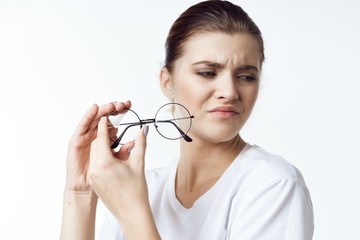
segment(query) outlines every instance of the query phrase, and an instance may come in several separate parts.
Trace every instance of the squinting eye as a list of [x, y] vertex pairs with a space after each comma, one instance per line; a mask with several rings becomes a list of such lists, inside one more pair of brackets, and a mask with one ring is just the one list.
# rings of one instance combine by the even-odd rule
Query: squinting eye
[[197, 74], [204, 77], [209, 78], [216, 76], [216, 73], [212, 71], [205, 71], [201, 72], [197, 72]]
[[255, 81], [256, 79], [254, 76], [250, 75], [240, 75], [237, 77], [239, 80], [243, 80], [249, 82]]

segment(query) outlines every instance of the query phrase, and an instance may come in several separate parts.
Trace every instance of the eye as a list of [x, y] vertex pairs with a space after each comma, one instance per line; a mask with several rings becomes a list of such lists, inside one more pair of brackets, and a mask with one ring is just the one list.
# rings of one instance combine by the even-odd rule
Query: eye
[[198, 71], [197, 74], [203, 77], [208, 78], [212, 78], [216, 76], [216, 72], [214, 71]]
[[237, 76], [238, 79], [242, 81], [248, 82], [252, 82], [257, 80], [257, 78], [255, 76], [247, 74], [245, 74]]

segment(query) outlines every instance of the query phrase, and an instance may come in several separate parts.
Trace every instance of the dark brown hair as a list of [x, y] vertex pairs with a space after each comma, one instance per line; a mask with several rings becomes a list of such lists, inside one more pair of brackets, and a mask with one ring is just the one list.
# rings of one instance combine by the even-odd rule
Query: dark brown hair
[[166, 57], [164, 66], [172, 73], [174, 62], [181, 56], [184, 44], [188, 38], [198, 33], [205, 32], [219, 32], [228, 34], [247, 33], [253, 36], [258, 43], [261, 63], [265, 60], [264, 51], [264, 46], [261, 32], [257, 26], [242, 8], [227, 1], [215, 0], [211, 0], [207, 1], [204, 1], [194, 5], [189, 8], [179, 16], [170, 29], [165, 45]]

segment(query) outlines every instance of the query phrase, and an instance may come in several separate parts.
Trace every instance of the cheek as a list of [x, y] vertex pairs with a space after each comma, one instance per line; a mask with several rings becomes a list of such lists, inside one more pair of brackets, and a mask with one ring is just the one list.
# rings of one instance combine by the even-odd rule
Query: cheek
[[242, 101], [245, 106], [249, 109], [252, 109], [256, 102], [258, 94], [258, 89], [260, 89], [256, 86], [252, 86], [254, 87], [243, 89], [241, 91]]
[[175, 95], [174, 96], [176, 100], [180, 101], [185, 103], [186, 102], [193, 105], [197, 103], [198, 103], [202, 102], [200, 101], [206, 99], [207, 95], [209, 95], [209, 92], [204, 85], [195, 84], [195, 82], [185, 82], [185, 81], [175, 86], [174, 91]]

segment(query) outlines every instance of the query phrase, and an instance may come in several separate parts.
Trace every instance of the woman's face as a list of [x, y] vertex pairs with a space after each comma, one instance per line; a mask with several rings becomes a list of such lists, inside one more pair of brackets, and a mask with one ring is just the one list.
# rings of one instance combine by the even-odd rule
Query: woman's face
[[[250, 34], [238, 34], [232, 35], [221, 33], [215, 33], [205, 32], [193, 36], [189, 38], [183, 47], [183, 54], [174, 64], [173, 72], [168, 74], [169, 81], [161, 81], [171, 98], [187, 107], [194, 116], [192, 128], [188, 134], [194, 139], [215, 143], [229, 141], [236, 136], [249, 117], [257, 98], [259, 86], [259, 81], [261, 66], [257, 42]], [[165, 78], [162, 73], [163, 80]]]

